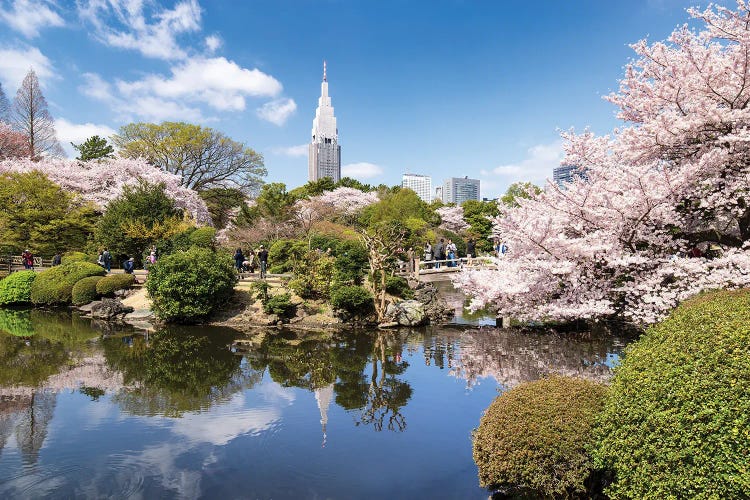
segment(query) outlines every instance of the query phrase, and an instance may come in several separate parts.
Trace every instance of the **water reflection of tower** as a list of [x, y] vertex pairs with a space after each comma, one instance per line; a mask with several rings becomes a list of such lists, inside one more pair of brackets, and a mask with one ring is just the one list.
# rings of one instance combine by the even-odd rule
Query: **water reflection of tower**
[[47, 436], [48, 426], [53, 416], [56, 405], [56, 396], [55, 392], [34, 391], [29, 394], [15, 395], [0, 395], [0, 451], [4, 448], [10, 436], [14, 433], [16, 444], [22, 456], [23, 462], [28, 465], [35, 464], [38, 459], [39, 453]]
[[332, 383], [325, 387], [316, 389], [315, 390], [315, 396], [321, 417], [320, 421], [323, 435], [322, 447], [325, 447], [327, 438], [327, 421], [328, 419], [327, 414], [333, 394], [334, 384]]

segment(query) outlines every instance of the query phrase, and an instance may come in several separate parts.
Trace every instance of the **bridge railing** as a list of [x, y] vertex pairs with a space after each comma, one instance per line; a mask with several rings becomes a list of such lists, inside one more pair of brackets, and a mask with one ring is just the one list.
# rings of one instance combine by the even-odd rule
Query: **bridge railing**
[[400, 263], [398, 274], [405, 277], [412, 277], [418, 280], [420, 275], [440, 273], [458, 272], [464, 269], [485, 269], [494, 267], [494, 262], [492, 257], [484, 256], [467, 258], [467, 257], [453, 259], [433, 260], [425, 261], [418, 258], [414, 258], [414, 263], [410, 266], [408, 262], [404, 262]]

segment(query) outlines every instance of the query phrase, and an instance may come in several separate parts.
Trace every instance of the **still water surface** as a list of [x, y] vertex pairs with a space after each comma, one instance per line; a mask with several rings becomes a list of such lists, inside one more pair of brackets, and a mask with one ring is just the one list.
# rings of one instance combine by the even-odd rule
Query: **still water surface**
[[439, 327], [397, 332], [366, 331], [335, 334], [261, 331], [253, 337], [221, 328], [175, 328], [144, 335], [135, 331], [114, 331], [69, 314], [0, 310], [0, 498], [312, 498], [487, 498], [488, 492], [480, 488], [471, 454], [471, 434], [484, 410], [500, 390], [553, 372], [605, 380], [626, 341], [613, 336], [536, 334], [490, 328]]

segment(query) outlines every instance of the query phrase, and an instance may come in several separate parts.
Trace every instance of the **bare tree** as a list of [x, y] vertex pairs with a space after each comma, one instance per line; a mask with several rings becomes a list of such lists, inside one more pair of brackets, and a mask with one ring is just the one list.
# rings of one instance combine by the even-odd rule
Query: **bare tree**
[[164, 122], [160, 124], [146, 123], [132, 123], [121, 127], [119, 133], [112, 138], [121, 156], [133, 158], [142, 157], [162, 169], [178, 175], [182, 178], [182, 185], [198, 191], [214, 188], [236, 188], [247, 194], [256, 194], [263, 183], [262, 177], [267, 174], [263, 161], [263, 156], [257, 152], [213, 129], [183, 122]]
[[0, 82], [0, 122], [9, 123], [11, 118], [10, 115], [10, 104], [6, 95], [2, 88], [2, 84]]
[[34, 71], [30, 69], [17, 92], [12, 111], [12, 121], [15, 129], [25, 135], [28, 139], [28, 156], [34, 160], [46, 155], [59, 156], [65, 155], [57, 139], [53, 120], [47, 108], [47, 103], [44, 97], [37, 77]]

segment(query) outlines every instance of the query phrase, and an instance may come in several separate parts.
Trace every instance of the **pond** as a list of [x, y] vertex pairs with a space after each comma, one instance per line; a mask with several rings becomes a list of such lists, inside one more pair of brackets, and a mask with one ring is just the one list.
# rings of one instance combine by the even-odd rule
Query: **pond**
[[392, 332], [374, 331], [325, 333], [260, 330], [253, 336], [222, 328], [170, 328], [146, 335], [132, 330], [115, 330], [68, 313], [0, 310], [0, 497], [5, 498], [333, 498], [487, 498], [488, 492], [479, 487], [471, 447], [471, 432], [499, 390], [555, 372], [605, 381], [626, 342], [623, 338], [585, 334], [532, 334], [486, 327], [449, 326]]

